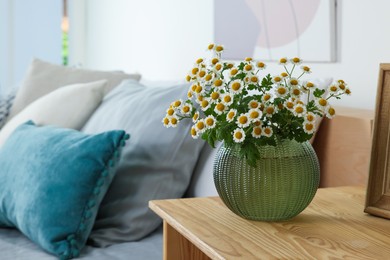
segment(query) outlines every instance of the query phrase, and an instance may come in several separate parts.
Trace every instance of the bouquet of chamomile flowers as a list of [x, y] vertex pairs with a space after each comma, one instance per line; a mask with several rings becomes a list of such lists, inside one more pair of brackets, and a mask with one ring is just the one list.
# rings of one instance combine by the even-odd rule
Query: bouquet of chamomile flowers
[[222, 45], [210, 44], [207, 49], [212, 52], [212, 57], [208, 60], [199, 57], [185, 79], [190, 83], [186, 100], [177, 100], [171, 103], [162, 122], [167, 127], [176, 127], [182, 119], [190, 119], [193, 123], [190, 134], [195, 139], [200, 137], [205, 140], [213, 147], [216, 141], [223, 141], [226, 147], [239, 146], [239, 154], [253, 164], [258, 156], [258, 147], [264, 145], [275, 145], [280, 141], [284, 139], [296, 140], [298, 143], [308, 141], [316, 131], [316, 120], [324, 116], [332, 119], [337, 113], [330, 103], [330, 99], [338, 99], [342, 96], [352, 94], [349, 88], [343, 80], [339, 80], [331, 84], [325, 89], [321, 89], [312, 82], [303, 78], [312, 72], [311, 68], [302, 64], [302, 60], [296, 56], [290, 59], [285, 57], [278, 60], [281, 67], [281, 74], [273, 75], [265, 73], [266, 63], [248, 58], [235, 64], [221, 60], [221, 55], [225, 49]]

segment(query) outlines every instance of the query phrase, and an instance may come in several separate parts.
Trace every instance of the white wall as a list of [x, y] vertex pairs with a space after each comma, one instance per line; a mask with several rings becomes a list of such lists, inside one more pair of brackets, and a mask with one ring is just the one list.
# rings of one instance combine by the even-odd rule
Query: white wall
[[37, 0], [33, 1], [23, 0], [0, 0], [0, 94], [18, 86], [24, 76], [28, 66], [34, 56], [52, 62], [61, 63], [62, 55], [61, 51], [62, 37], [61, 30], [62, 8], [62, 0]]
[[[86, 9], [84, 14], [85, 24], [85, 33], [83, 42], [77, 41], [77, 37], [70, 38], [70, 44], [75, 46], [84, 45], [85, 55], [70, 55], [73, 63], [81, 63], [88, 67], [98, 69], [121, 69], [129, 72], [138, 71], [148, 80], [175, 80], [183, 78], [196, 58], [205, 55], [205, 49], [208, 43], [213, 42], [213, 0], [141, 0], [84, 0]], [[338, 0], [339, 12], [338, 28], [339, 32], [339, 55], [337, 63], [321, 63], [309, 64], [314, 71], [312, 76], [342, 78], [348, 82], [352, 90], [352, 96], [345, 98], [337, 104], [353, 107], [374, 108], [376, 92], [379, 63], [384, 62], [390, 62], [390, 17], [387, 12], [390, 8], [390, 1], [386, 0], [367, 1], [363, 0]], [[77, 8], [77, 4], [84, 1], [78, 0], [71, 0], [73, 8]], [[270, 64], [271, 72], [277, 72], [276, 64]]]

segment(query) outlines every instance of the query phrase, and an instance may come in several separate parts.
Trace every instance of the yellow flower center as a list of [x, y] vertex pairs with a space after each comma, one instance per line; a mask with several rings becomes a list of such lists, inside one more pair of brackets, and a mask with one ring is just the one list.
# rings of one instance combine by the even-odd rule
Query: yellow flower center
[[173, 105], [176, 107], [180, 106], [181, 105], [181, 101], [180, 100], [176, 100], [178, 101], [175, 101]]
[[291, 79], [290, 82], [290, 84], [294, 86], [298, 85], [298, 80], [294, 79]]
[[342, 91], [343, 90], [345, 89], [345, 85], [344, 84], [340, 84], [339, 87]]
[[287, 91], [286, 88], [282, 87], [279, 87], [277, 90], [277, 91], [280, 95], [284, 95], [286, 92]]
[[278, 107], [281, 111], [282, 110], [284, 106], [282, 105], [284, 104], [280, 103], [279, 102]]
[[314, 126], [312, 123], [309, 123], [305, 124], [305, 128], [308, 132], [309, 131], [313, 130]]
[[305, 72], [309, 72], [310, 70], [311, 69], [307, 66], [303, 66], [303, 68], [302, 68]]
[[299, 114], [303, 113], [304, 111], [303, 107], [299, 106], [298, 105], [295, 109], [295, 112]]
[[255, 124], [253, 125], [257, 126], [261, 126], [261, 122], [259, 121], [257, 121], [253, 123]]
[[271, 95], [269, 94], [265, 94], [263, 97], [264, 102], [265, 101], [268, 101], [271, 97]]
[[196, 125], [199, 130], [205, 129], [204, 128], [205, 126], [203, 122], [201, 121], [199, 121]]
[[308, 114], [306, 117], [307, 120], [311, 122], [312, 121], [314, 120], [314, 116], [312, 114]]
[[194, 122], [195, 121], [199, 118], [199, 114], [197, 113], [195, 113], [193, 117]]
[[197, 68], [193, 68], [191, 72], [194, 76], [195, 75], [198, 73], [199, 69]]
[[169, 120], [166, 116], [164, 119], [164, 124], [167, 125], [169, 124]]
[[201, 71], [200, 71], [198, 75], [199, 75], [199, 77], [203, 78], [206, 74], [207, 73], [203, 70]]
[[186, 76], [186, 80], [188, 83], [191, 79], [191, 76], [189, 75]]
[[182, 109], [184, 113], [188, 113], [190, 111], [190, 107], [188, 106], [183, 106], [183, 108]]
[[197, 98], [197, 99], [199, 102], [203, 101], [204, 97], [202, 95], [198, 95]]
[[252, 58], [248, 57], [247, 57], [246, 56], [245, 61], [249, 61], [247, 62], [252, 61]]
[[254, 119], [258, 118], [260, 114], [259, 113], [258, 111], [253, 111], [250, 113], [250, 117], [253, 119]]
[[351, 94], [351, 93], [350, 89], [346, 89], [345, 92], [347, 95]]
[[219, 71], [222, 69], [222, 65], [221, 64], [217, 64], [215, 67], [216, 70]]
[[271, 106], [266, 108], [266, 113], [269, 114], [273, 114], [274, 112], [274, 108]]
[[238, 82], [234, 82], [232, 85], [232, 89], [235, 91], [237, 91], [241, 88], [241, 84]]
[[219, 61], [219, 59], [217, 58], [213, 58], [211, 61], [212, 64], [214, 65], [218, 63]]
[[208, 46], [208, 50], [212, 50], [214, 48], [214, 44], [209, 44]]
[[286, 102], [286, 107], [290, 109], [292, 109], [294, 107], [294, 103], [289, 101], [290, 102]]
[[219, 111], [224, 111], [225, 107], [225, 105], [221, 103], [219, 103], [216, 105], [216, 109]]
[[174, 114], [174, 109], [168, 109], [167, 114], [171, 116]]
[[203, 62], [203, 60], [204, 59], [200, 58], [198, 59], [197, 59], [196, 63], [199, 64]]
[[247, 71], [251, 71], [253, 69], [252, 65], [248, 64], [244, 66], [244, 69]]
[[337, 91], [337, 87], [333, 85], [330, 87], [330, 89], [332, 92], [336, 92]]
[[208, 118], [206, 119], [206, 123], [208, 126], [212, 126], [214, 123], [214, 119], [212, 118]]
[[235, 114], [235, 112], [234, 111], [230, 111], [227, 116], [230, 120], [234, 118]]
[[236, 139], [241, 140], [243, 137], [242, 132], [238, 131], [234, 133], [236, 134], [234, 135]]
[[230, 95], [226, 95], [227, 96], [224, 96], [223, 100], [225, 100], [223, 101], [227, 103], [231, 102], [231, 96]]
[[326, 102], [328, 101], [322, 98], [320, 98], [318, 102], [321, 106], [326, 106], [328, 102]]
[[312, 82], [307, 82], [306, 86], [307, 88], [311, 88], [315, 86], [314, 85]]
[[264, 130], [265, 134], [269, 135], [270, 134], [272, 133], [270, 128], [265, 128]]
[[258, 103], [257, 101], [253, 101], [249, 104], [251, 108], [257, 108], [259, 104]]
[[301, 91], [299, 89], [295, 88], [296, 89], [293, 89], [292, 93], [295, 95], [300, 95]]
[[212, 75], [211, 74], [207, 74], [205, 77], [206, 82], [207, 81], [210, 81], [212, 79]]
[[280, 82], [282, 80], [281, 77], [277, 76], [275, 77], [274, 78], [275, 83], [276, 82]]
[[175, 118], [171, 118], [171, 123], [172, 125], [176, 125], [177, 123], [177, 119]]
[[197, 85], [196, 88], [195, 92], [197, 93], [201, 93], [203, 89], [203, 87], [199, 85]]
[[191, 91], [188, 91], [187, 96], [189, 99], [192, 98], [193, 95]]
[[192, 85], [191, 88], [191, 90], [195, 92], [197, 87], [197, 85]]
[[201, 103], [202, 108], [206, 108], [209, 104], [210, 103], [206, 100], [203, 100]]
[[214, 101], [215, 100], [219, 98], [220, 94], [217, 92], [212, 92], [211, 97]]
[[278, 61], [283, 64], [286, 63], [287, 63], [287, 59], [286, 58], [282, 58]]
[[257, 67], [262, 68], [266, 67], [264, 66], [266, 65], [262, 62], [258, 62], [257, 65]]
[[258, 136], [261, 135], [262, 129], [259, 127], [254, 127], [253, 130], [254, 134]]
[[291, 60], [295, 63], [299, 63], [301, 61], [300, 58], [296, 57], [295, 57]]
[[283, 77], [287, 77], [288, 75], [288, 73], [284, 72], [283, 71], [280, 75]]
[[193, 126], [191, 129], [191, 134], [192, 136], [196, 136], [197, 132], [196, 134], [196, 130]]
[[220, 52], [224, 50], [223, 46], [219, 45], [217, 46], [216, 46], [215, 50], [218, 52]]
[[214, 85], [217, 87], [221, 86], [223, 82], [221, 79], [217, 79], [216, 81], [215, 79]]
[[231, 75], [233, 76], [237, 74], [238, 73], [238, 69], [234, 68], [235, 69], [231, 69], [230, 74]]
[[252, 76], [251, 78], [251, 82], [256, 83], [258, 82], [258, 78], [256, 76]]
[[338, 83], [343, 84], [345, 83], [344, 80], [340, 79], [339, 81], [338, 79]]
[[329, 108], [328, 111], [329, 115], [334, 116], [336, 112], [334, 108]]

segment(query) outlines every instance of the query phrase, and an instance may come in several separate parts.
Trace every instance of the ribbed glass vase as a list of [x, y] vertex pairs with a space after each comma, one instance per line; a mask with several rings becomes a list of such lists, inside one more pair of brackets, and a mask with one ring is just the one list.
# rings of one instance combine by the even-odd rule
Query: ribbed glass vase
[[280, 221], [293, 218], [305, 209], [313, 199], [319, 185], [320, 171], [318, 159], [314, 150], [309, 142], [300, 143], [290, 140], [284, 140], [278, 142], [276, 146], [264, 146], [260, 147], [260, 156], [256, 163], [256, 167], [249, 166], [246, 161], [238, 156], [238, 148], [226, 148], [223, 144], [216, 155], [213, 172], [215, 185], [219, 195], [228, 208], [238, 215], [246, 219], [266, 221]]

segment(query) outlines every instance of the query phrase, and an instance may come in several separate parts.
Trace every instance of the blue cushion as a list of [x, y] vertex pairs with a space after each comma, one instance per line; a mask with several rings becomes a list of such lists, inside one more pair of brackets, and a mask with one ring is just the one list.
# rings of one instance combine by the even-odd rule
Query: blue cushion
[[111, 182], [114, 173], [112, 169], [119, 156], [120, 149], [129, 137], [124, 131], [115, 130], [93, 135], [88, 135], [75, 130], [58, 128], [51, 126], [38, 127], [30, 120], [16, 129], [0, 150], [0, 226], [7, 227], [15, 227], [47, 251], [56, 255], [62, 259], [67, 259], [78, 256], [80, 251], [84, 246], [91, 230], [101, 201]]

